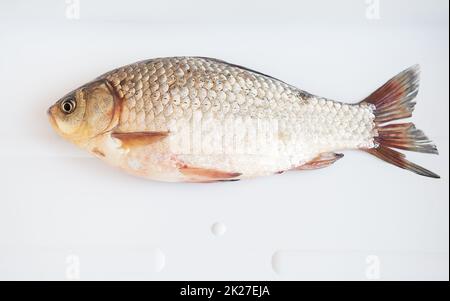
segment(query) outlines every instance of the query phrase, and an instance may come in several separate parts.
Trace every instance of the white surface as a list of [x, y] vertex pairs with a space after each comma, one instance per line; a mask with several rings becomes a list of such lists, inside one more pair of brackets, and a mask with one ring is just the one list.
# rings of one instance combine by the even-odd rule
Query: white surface
[[[143, 1], [80, 1], [80, 19], [66, 19], [66, 1], [30, 1], [0, 2], [0, 79], [2, 91], [0, 174], [0, 279], [83, 279], [213, 280], [380, 279], [449, 279], [449, 131], [449, 76], [448, 1], [380, 1], [380, 19], [366, 18], [367, 3], [363, 0], [331, 1]], [[315, 94], [338, 100], [353, 102], [360, 100], [398, 72], [416, 63], [422, 65], [422, 80], [414, 122], [435, 141], [441, 152], [440, 157], [408, 153], [412, 160], [440, 174], [441, 180], [427, 179], [389, 165], [361, 152], [347, 152], [345, 158], [330, 168], [308, 172], [298, 172], [246, 181], [205, 185], [156, 183], [134, 178], [106, 165], [62, 140], [50, 128], [45, 113], [47, 107], [67, 92], [110, 69], [142, 59], [174, 55], [198, 55], [216, 57], [267, 73]]]

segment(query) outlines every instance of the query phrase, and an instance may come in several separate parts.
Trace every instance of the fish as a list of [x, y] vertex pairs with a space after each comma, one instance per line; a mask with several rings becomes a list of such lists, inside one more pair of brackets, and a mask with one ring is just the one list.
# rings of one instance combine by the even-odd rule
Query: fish
[[59, 135], [104, 161], [134, 175], [157, 181], [206, 183], [229, 181], [279, 174], [289, 171], [314, 170], [330, 166], [342, 158], [345, 150], [359, 150], [370, 154], [388, 163], [426, 177], [439, 178], [437, 174], [408, 160], [402, 151], [438, 154], [437, 146], [411, 122], [400, 121], [412, 117], [419, 88], [420, 66], [415, 65], [398, 74], [359, 103], [345, 103], [314, 95], [269, 75], [217, 59], [202, 57], [167, 57], [141, 61], [107, 72], [64, 96], [48, 109], [48, 117], [53, 128]]

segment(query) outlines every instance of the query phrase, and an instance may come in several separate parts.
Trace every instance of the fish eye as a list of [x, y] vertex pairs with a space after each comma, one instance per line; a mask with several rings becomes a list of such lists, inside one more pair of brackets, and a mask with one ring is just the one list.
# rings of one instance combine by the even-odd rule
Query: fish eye
[[61, 102], [61, 109], [65, 114], [69, 114], [73, 112], [75, 110], [76, 106], [76, 102], [73, 98], [69, 97], [71, 98], [67, 98]]

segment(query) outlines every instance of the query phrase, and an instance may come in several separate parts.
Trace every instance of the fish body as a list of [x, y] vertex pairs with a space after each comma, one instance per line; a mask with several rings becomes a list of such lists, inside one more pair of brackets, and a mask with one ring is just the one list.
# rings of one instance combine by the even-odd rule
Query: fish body
[[[214, 59], [197, 57], [174, 57], [147, 60], [116, 69], [101, 76], [84, 86], [68, 94], [49, 109], [50, 121], [61, 135], [109, 163], [137, 175], [151, 179], [166, 181], [207, 182], [233, 180], [281, 173], [285, 171], [313, 169], [328, 166], [342, 157], [340, 151], [351, 149], [364, 150], [396, 165], [432, 177], [438, 176], [406, 160], [389, 147], [436, 153], [436, 148], [424, 135], [407, 124], [401, 128], [381, 127], [388, 121], [409, 117], [414, 106], [411, 102], [417, 91], [417, 66], [406, 70], [359, 104], [348, 104], [313, 95], [270, 76], [239, 66]], [[396, 153], [382, 154], [390, 150]], [[73, 104], [73, 110], [66, 104]]]

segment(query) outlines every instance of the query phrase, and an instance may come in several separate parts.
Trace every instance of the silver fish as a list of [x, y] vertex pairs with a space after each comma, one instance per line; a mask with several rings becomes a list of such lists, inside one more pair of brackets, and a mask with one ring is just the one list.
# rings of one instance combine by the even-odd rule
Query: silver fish
[[51, 124], [60, 135], [109, 163], [136, 175], [156, 180], [169, 181], [204, 182], [227, 181], [281, 173], [290, 170], [306, 170], [327, 167], [342, 157], [341, 151], [355, 149], [370, 153], [385, 161], [424, 176], [439, 178], [436, 174], [407, 160], [397, 149], [437, 154], [437, 147], [412, 123], [390, 123], [394, 121], [411, 117], [415, 104], [413, 100], [418, 93], [419, 67], [414, 66], [400, 73], [365, 99], [356, 104], [348, 104], [313, 95], [275, 78], [246, 68], [215, 59], [199, 57], [171, 57], [147, 60], [116, 69], [101, 76], [60, 99], [48, 111]]

